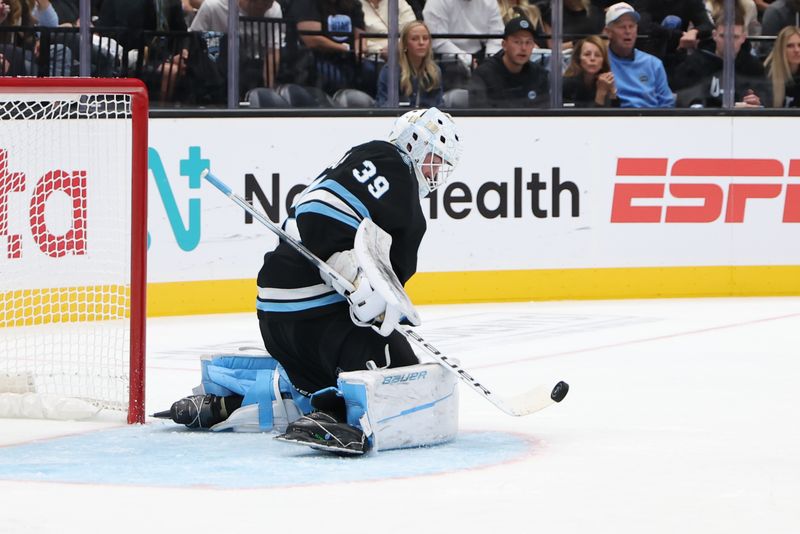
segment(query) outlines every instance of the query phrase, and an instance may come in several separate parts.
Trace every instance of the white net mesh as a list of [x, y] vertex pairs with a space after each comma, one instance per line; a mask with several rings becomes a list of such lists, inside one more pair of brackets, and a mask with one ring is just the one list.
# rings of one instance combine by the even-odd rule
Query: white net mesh
[[130, 94], [91, 95], [18, 93], [0, 95], [0, 329], [0, 391], [32, 391], [84, 399], [101, 408], [127, 410], [130, 366], [131, 200], [132, 114]]

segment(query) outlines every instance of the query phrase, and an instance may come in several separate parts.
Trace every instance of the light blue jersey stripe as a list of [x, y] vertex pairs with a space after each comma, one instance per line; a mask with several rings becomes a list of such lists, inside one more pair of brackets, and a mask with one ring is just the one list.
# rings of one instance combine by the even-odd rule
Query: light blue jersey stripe
[[265, 302], [257, 299], [256, 306], [258, 310], [268, 312], [293, 312], [302, 311], [340, 302], [346, 301], [346, 298], [337, 293], [333, 293], [328, 295], [314, 299], [301, 301], [289, 301], [285, 302], [271, 301]]
[[409, 409], [403, 411], [398, 414], [393, 416], [387, 417], [378, 421], [379, 424], [390, 420], [396, 418], [411, 414], [412, 413], [432, 408], [437, 404], [451, 397], [453, 394], [452, 392], [444, 397], [429, 403], [419, 405]]
[[332, 180], [325, 180], [312, 187], [312, 190], [321, 188], [330, 191], [338, 196], [351, 205], [359, 214], [363, 218], [371, 218], [368, 210], [364, 204], [349, 191], [340, 184]]
[[295, 218], [299, 218], [300, 215], [304, 213], [315, 213], [332, 218], [357, 229], [359, 225], [360, 221], [337, 210], [321, 202], [315, 201], [302, 204], [295, 209]]

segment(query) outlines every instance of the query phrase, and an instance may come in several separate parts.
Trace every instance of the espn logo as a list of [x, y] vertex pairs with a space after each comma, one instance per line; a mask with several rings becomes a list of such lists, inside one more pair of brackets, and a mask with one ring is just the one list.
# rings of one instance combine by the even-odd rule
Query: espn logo
[[[775, 159], [677, 159], [670, 168], [668, 158], [618, 158], [616, 175], [618, 181], [614, 184], [611, 223], [712, 223], [724, 216], [724, 223], [742, 223], [745, 219], [748, 200], [767, 199], [782, 203], [782, 223], [800, 223], [800, 183], [787, 183], [786, 178], [800, 178], [800, 160], [790, 160], [787, 166]], [[729, 178], [751, 178], [745, 183], [718, 183]], [[631, 182], [623, 180], [629, 177], [647, 177], [653, 180]], [[688, 183], [685, 178], [699, 179]]]
[[[53, 170], [47, 172], [32, 184], [32, 189], [27, 211], [22, 218], [28, 221], [14, 220], [18, 224], [28, 224], [34, 241], [40, 250], [48, 256], [56, 258], [69, 254], [82, 255], [86, 253], [87, 191], [86, 171], [73, 171]], [[22, 234], [10, 233], [9, 216], [9, 198], [12, 194], [25, 192], [29, 182], [23, 172], [10, 172], [7, 151], [0, 148], [0, 238], [7, 238], [7, 259], [18, 259], [22, 257]], [[69, 205], [67, 217], [70, 220], [67, 231], [59, 235], [50, 232], [45, 215], [45, 209], [49, 198], [56, 190], [67, 196]]]

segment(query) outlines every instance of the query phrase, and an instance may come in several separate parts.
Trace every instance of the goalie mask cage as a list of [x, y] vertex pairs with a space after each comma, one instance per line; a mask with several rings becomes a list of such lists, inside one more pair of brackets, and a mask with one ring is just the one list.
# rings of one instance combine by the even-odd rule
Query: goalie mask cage
[[84, 400], [98, 408], [127, 411], [128, 423], [144, 422], [144, 397], [145, 341], [147, 128], [148, 98], [144, 85], [138, 80], [82, 78], [0, 78], [0, 393], [31, 393]]

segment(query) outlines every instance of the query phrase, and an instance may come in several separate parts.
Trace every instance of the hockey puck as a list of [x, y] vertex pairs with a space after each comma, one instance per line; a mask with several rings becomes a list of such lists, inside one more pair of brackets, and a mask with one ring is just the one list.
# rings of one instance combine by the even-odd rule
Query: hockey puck
[[551, 399], [556, 402], [560, 402], [564, 399], [567, 394], [569, 390], [569, 385], [563, 381], [559, 381], [554, 387], [551, 393]]

